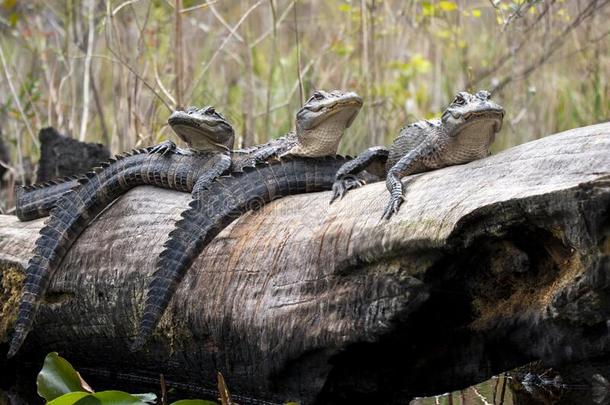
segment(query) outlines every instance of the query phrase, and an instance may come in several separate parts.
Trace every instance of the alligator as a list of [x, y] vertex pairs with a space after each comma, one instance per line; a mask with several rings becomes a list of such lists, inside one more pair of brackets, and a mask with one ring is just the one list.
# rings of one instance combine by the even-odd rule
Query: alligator
[[[36, 243], [33, 257], [28, 264], [25, 284], [8, 356], [12, 357], [18, 350], [31, 328], [40, 299], [44, 295], [52, 277], [68, 250], [85, 228], [109, 203], [137, 185], [150, 184], [191, 192], [195, 198], [220, 175], [232, 171], [240, 171], [244, 168], [284, 154], [311, 156], [323, 156], [332, 148], [335, 153], [343, 131], [337, 136], [328, 117], [342, 116], [350, 112], [350, 125], [362, 104], [360, 97], [353, 93], [317, 91], [297, 113], [297, 132], [248, 149], [230, 151], [234, 136], [231, 128], [230, 139], [199, 139], [201, 117], [209, 115], [220, 117], [210, 127], [216, 133], [230, 128], [226, 120], [210, 106], [202, 111], [174, 112], [168, 122], [191, 148], [185, 151], [176, 148], [174, 143], [168, 142], [154, 147], [151, 153], [146, 149], [120, 156], [118, 160], [105, 164], [99, 169], [87, 174], [86, 179], [79, 179], [80, 186], [61, 197], [56, 204]], [[146, 153], [144, 160], [134, 161], [133, 157]]]
[[[31, 204], [22, 206], [22, 212], [28, 212], [28, 217], [41, 215], [51, 207], [50, 216], [42, 229], [34, 250], [34, 254], [26, 269], [26, 278], [8, 357], [12, 357], [17, 352], [31, 328], [40, 299], [45, 293], [52, 276], [70, 247], [90, 222], [113, 201], [137, 185], [151, 185], [181, 191], [190, 192], [212, 176], [222, 174], [227, 166], [228, 154], [234, 143], [234, 130], [224, 117], [211, 106], [200, 109], [193, 108], [173, 112], [168, 121], [179, 137], [188, 144], [188, 149], [179, 148], [170, 140], [150, 147], [138, 149], [119, 155], [84, 175], [48, 183], [29, 191]], [[183, 128], [188, 121], [188, 129]]]
[[366, 184], [365, 174], [386, 178], [386, 185], [390, 195], [390, 200], [381, 218], [390, 219], [399, 209], [405, 198], [401, 178], [413, 174], [437, 169], [448, 166], [467, 163], [471, 161], [483, 158], [490, 154], [489, 149], [502, 125], [504, 108], [490, 100], [490, 93], [483, 90], [473, 95], [467, 92], [459, 92], [442, 114], [440, 119], [419, 121], [402, 128], [390, 147], [371, 147], [339, 169], [330, 202], [340, 199], [350, 190]]
[[[336, 155], [338, 144], [345, 130], [350, 127], [362, 104], [361, 98], [354, 93], [346, 93], [327, 109], [314, 108], [302, 108], [296, 116], [296, 130], [291, 136], [298, 141], [296, 146], [280, 157], [287, 155], [310, 158], [307, 164], [302, 161], [292, 160], [277, 165], [271, 165], [258, 177], [254, 175], [235, 175], [234, 179], [226, 179], [213, 185], [198, 196], [194, 196], [189, 205], [164, 245], [165, 249], [159, 256], [152, 279], [150, 283], [138, 335], [131, 346], [134, 351], [140, 349], [154, 330], [179, 284], [195, 259], [215, 236], [246, 209], [250, 206], [250, 202], [256, 202], [260, 205], [276, 198], [305, 192], [326, 190], [331, 188], [332, 182], [327, 182], [328, 170], [322, 170], [317, 167], [320, 163], [316, 158]], [[315, 93], [306, 103], [310, 104], [323, 99], [321, 94]], [[338, 169], [336, 158], [330, 165], [334, 170]], [[223, 192], [222, 185], [226, 185], [230, 192]], [[347, 161], [343, 157], [340, 161]]]
[[[235, 137], [233, 129], [226, 119], [211, 106], [207, 106], [202, 108], [190, 107], [183, 111], [175, 111], [170, 115], [168, 122], [177, 136], [187, 144], [187, 150], [179, 149], [172, 141], [167, 141], [145, 148], [132, 151], [131, 155], [138, 156], [131, 159], [130, 165], [135, 164], [139, 161], [143, 163], [148, 162], [145, 153], [158, 153], [165, 154], [171, 151], [180, 154], [195, 153], [205, 151], [224, 152], [232, 149]], [[48, 216], [61, 196], [80, 186], [80, 181], [87, 178], [85, 174], [63, 177], [28, 186], [20, 186], [16, 188], [16, 202], [15, 213], [22, 222]], [[172, 187], [164, 182], [157, 182], [157, 176], [144, 176], [143, 181], [147, 184], [163, 187]], [[199, 125], [183, 125], [184, 121], [194, 122]], [[145, 166], [154, 171], [155, 167]]]

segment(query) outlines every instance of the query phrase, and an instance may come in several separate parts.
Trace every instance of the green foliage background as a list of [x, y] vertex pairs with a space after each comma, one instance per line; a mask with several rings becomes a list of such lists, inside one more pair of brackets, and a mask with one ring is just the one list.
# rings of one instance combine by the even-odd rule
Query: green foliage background
[[389, 143], [406, 122], [437, 116], [458, 90], [488, 89], [507, 110], [506, 124], [494, 147], [498, 150], [562, 130], [607, 120], [610, 116], [610, 72], [609, 37], [610, 0], [483, 0], [465, 1], [373, 0], [142, 0], [25, 2], [4, 0], [0, 4], [0, 57], [0, 123], [5, 139], [11, 146], [11, 172], [17, 179], [27, 168], [27, 161], [37, 161], [37, 130], [50, 125], [79, 139], [106, 143], [116, 152], [174, 137], [165, 122], [171, 109], [191, 105], [213, 104], [230, 119], [245, 145], [267, 141], [291, 129], [295, 110], [313, 89], [351, 88], [365, 97], [366, 105], [341, 145], [341, 152], [356, 153], [369, 145]]

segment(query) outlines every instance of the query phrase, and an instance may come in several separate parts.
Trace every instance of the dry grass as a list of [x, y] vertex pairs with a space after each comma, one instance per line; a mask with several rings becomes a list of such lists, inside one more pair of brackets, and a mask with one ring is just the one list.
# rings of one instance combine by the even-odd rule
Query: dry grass
[[12, 149], [12, 166], [18, 174], [25, 159], [37, 160], [36, 130], [49, 124], [80, 139], [106, 143], [115, 152], [173, 137], [165, 122], [171, 109], [188, 105], [212, 104], [227, 115], [246, 145], [261, 142], [290, 130], [295, 111], [314, 88], [350, 88], [365, 96], [365, 107], [343, 143], [342, 152], [354, 153], [370, 145], [389, 143], [405, 122], [435, 116], [458, 90], [493, 89], [495, 98], [508, 109], [507, 124], [497, 142], [497, 150], [561, 130], [607, 120], [610, 114], [609, 0], [585, 1], [538, 0], [420, 1], [391, 0], [329, 1], [316, 0], [100, 1], [96, 0], [23, 2], [5, 0], [0, 7], [0, 57], [0, 116], [1, 128]]

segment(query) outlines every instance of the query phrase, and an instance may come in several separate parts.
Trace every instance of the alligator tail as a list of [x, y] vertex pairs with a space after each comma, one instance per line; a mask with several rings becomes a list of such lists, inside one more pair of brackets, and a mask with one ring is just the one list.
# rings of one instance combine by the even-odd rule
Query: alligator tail
[[33, 256], [26, 269], [26, 278], [19, 309], [18, 316], [7, 356], [12, 357], [19, 349], [32, 326], [39, 304], [47, 289], [53, 276], [67, 252], [85, 228], [107, 205], [133, 187], [142, 184], [151, 184], [183, 191], [190, 191], [199, 172], [192, 167], [205, 167], [199, 161], [195, 162], [200, 157], [194, 156], [170, 155], [166, 156], [148, 154], [146, 149], [138, 149], [116, 157], [79, 180], [80, 187], [70, 191], [59, 199], [44, 227], [40, 231], [40, 236], [36, 242]]
[[215, 236], [242, 214], [283, 196], [327, 190], [332, 188], [336, 172], [349, 158], [333, 156], [317, 158], [288, 157], [251, 167], [246, 167], [243, 172], [217, 178], [208, 188], [189, 204], [189, 209], [182, 213], [183, 218], [176, 223], [176, 227], [170, 234], [164, 250], [159, 256], [154, 274], [148, 289], [144, 311], [140, 324], [139, 333], [132, 345], [132, 351], [141, 348], [152, 333], [168, 305], [179, 284], [196, 258]]
[[79, 179], [83, 179], [83, 175], [75, 175], [54, 179], [49, 181], [28, 186], [20, 186], [16, 187], [16, 202], [15, 213], [20, 221], [27, 221], [47, 216], [60, 198], [61, 197], [79, 185]]

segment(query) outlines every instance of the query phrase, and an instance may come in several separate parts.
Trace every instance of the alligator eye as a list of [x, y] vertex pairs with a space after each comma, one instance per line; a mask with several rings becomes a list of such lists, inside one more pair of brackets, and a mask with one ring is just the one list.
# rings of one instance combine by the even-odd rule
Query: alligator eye
[[313, 98], [316, 100], [321, 100], [325, 98], [323, 94], [317, 91], [315, 92], [314, 93]]
[[484, 90], [480, 90], [482, 91], [477, 92], [476, 96], [480, 99], [483, 100], [489, 100], [491, 96], [491, 95], [488, 91]]
[[206, 111], [205, 113], [208, 115], [214, 115], [216, 112], [214, 108], [213, 107], [209, 107]]
[[453, 104], [463, 105], [467, 102], [466, 101], [462, 94], [458, 94], [455, 99], [454, 98]]

